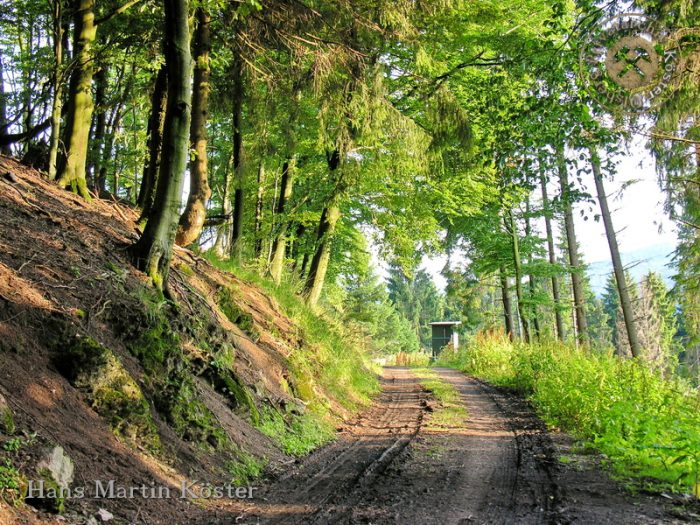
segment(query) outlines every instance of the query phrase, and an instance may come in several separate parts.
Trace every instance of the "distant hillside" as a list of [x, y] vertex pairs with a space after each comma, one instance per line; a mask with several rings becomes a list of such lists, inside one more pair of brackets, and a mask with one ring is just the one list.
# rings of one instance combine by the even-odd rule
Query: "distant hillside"
[[[676, 246], [669, 243], [656, 245], [622, 254], [623, 262], [637, 281], [650, 271], [658, 272], [668, 285], [672, 285], [672, 278], [675, 273], [672, 263], [673, 252]], [[592, 288], [597, 295], [602, 295], [608, 275], [612, 272], [612, 263], [608, 260], [590, 263], [588, 267], [588, 274], [590, 278]]]

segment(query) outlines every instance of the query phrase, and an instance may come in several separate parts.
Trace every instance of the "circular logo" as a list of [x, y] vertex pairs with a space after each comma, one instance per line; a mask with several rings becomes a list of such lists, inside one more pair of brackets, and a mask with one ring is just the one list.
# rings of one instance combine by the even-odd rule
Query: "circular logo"
[[585, 37], [581, 47], [580, 64], [581, 74], [584, 84], [597, 102], [609, 109], [631, 113], [638, 113], [652, 109], [659, 101], [662, 95], [668, 88], [674, 72], [678, 56], [676, 48], [665, 49], [664, 45], [666, 33], [658, 29], [650, 19], [643, 14], [627, 13], [604, 19], [597, 24]]

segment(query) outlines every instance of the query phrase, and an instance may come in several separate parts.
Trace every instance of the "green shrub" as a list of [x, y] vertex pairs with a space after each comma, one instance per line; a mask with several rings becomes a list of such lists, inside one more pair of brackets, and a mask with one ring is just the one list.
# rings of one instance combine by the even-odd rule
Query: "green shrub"
[[515, 344], [500, 336], [481, 336], [461, 352], [442, 355], [441, 364], [454, 367], [497, 384], [515, 388], [527, 394], [546, 423], [570, 432], [596, 448], [606, 456], [619, 474], [643, 479], [654, 478], [659, 485], [678, 490], [689, 490], [698, 496], [700, 469], [700, 393], [689, 384], [678, 378], [664, 377], [661, 372], [653, 370], [641, 361], [626, 359], [610, 354], [591, 352], [552, 342], [535, 345]]

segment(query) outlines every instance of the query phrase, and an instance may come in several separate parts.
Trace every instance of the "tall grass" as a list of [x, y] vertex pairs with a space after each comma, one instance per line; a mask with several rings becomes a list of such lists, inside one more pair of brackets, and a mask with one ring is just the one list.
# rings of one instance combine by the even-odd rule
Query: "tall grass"
[[379, 390], [378, 369], [362, 350], [362, 344], [357, 335], [346, 329], [342, 321], [329, 313], [311, 309], [300, 296], [294, 283], [284, 282], [279, 285], [261, 276], [255, 271], [238, 266], [232, 261], [223, 261], [208, 252], [205, 257], [215, 266], [259, 287], [278, 302], [283, 312], [299, 330], [299, 338], [304, 344], [292, 351], [288, 359], [288, 364], [295, 387], [294, 394], [306, 403], [306, 413], [292, 421], [285, 422], [279, 415], [268, 412], [263, 418], [260, 429], [278, 441], [286, 452], [298, 455], [307, 453], [317, 446], [332, 438], [333, 419], [339, 407], [352, 411], [368, 404], [372, 396]]
[[572, 433], [604, 454], [619, 474], [634, 477], [643, 482], [650, 481], [655, 485], [680, 491], [690, 491], [700, 498], [700, 392], [682, 379], [665, 377], [638, 360], [624, 359], [608, 353], [596, 353], [553, 342], [529, 345], [511, 342], [502, 335], [478, 335], [466, 349], [441, 354], [441, 364], [454, 367], [498, 385], [514, 388], [526, 393], [546, 423]]
[[393, 366], [424, 367], [427, 367], [431, 361], [431, 356], [429, 353], [422, 351], [416, 352], [399, 352], [386, 358], [386, 365]]

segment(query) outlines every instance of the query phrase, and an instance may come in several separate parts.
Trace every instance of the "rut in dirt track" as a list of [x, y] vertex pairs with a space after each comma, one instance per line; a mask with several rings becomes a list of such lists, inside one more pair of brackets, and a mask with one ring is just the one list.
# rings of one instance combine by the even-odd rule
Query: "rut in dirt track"
[[[527, 521], [539, 523], [553, 499], [547, 489], [549, 485], [546, 474], [536, 480], [544, 489], [526, 490], [519, 474], [518, 441], [508, 418], [489, 397], [482, 392], [479, 384], [459, 373], [438, 368], [439, 375], [459, 390], [470, 414], [468, 425], [446, 431], [424, 430], [423, 423], [433, 412], [428, 402], [429, 396], [408, 368], [386, 368], [382, 383], [382, 393], [371, 409], [367, 412], [335, 442], [310, 457], [298, 468], [282, 477], [262, 495], [264, 503], [257, 506], [255, 517], [262, 523], [281, 524], [382, 523], [508, 523], [522, 510], [536, 519]], [[432, 454], [425, 446], [439, 451]]]
[[455, 386], [467, 411], [466, 420], [433, 425], [433, 419], [440, 407], [408, 368], [386, 367], [382, 380], [382, 392], [371, 408], [340, 434], [337, 441], [312, 454], [266, 488], [239, 518], [239, 523], [274, 524], [371, 524], [375, 525], [470, 524], [633, 524], [680, 523], [668, 515], [656, 501], [635, 501], [603, 474], [594, 470], [587, 473], [557, 463], [557, 449], [544, 425], [522, 399], [450, 369], [434, 368], [441, 380]]

